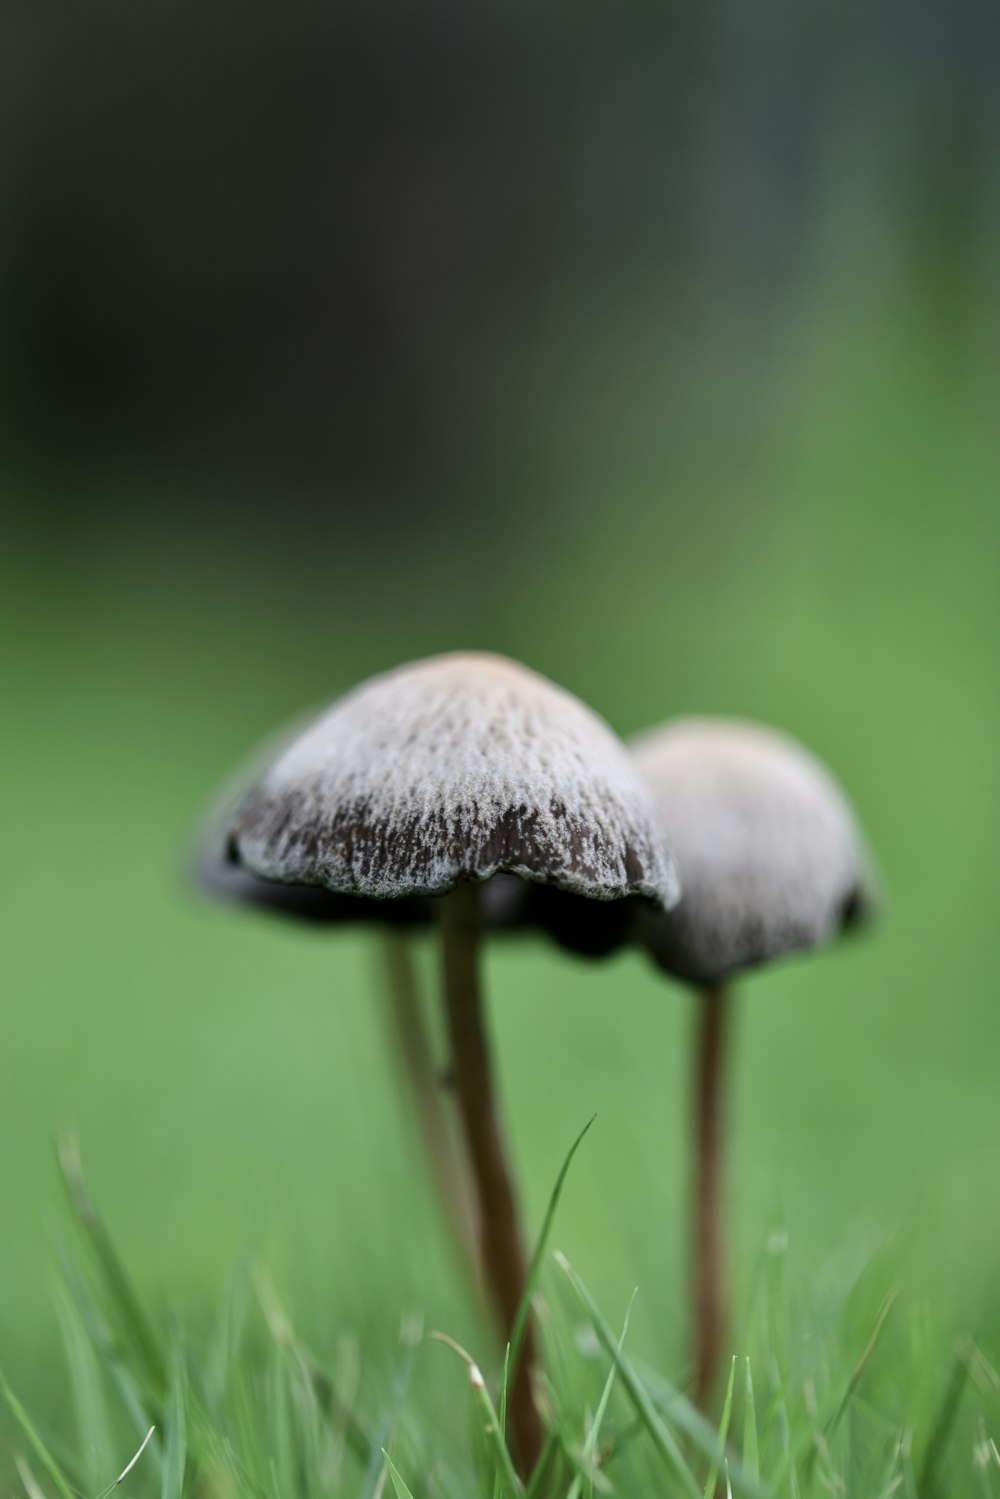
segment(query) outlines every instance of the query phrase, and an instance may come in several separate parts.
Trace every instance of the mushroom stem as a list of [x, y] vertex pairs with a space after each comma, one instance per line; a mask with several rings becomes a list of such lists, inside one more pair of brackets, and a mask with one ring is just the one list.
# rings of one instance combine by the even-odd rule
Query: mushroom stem
[[440, 1088], [440, 1071], [435, 1062], [417, 976], [411, 934], [389, 926], [384, 933], [383, 952], [389, 1027], [411, 1100], [430, 1171], [460, 1262], [478, 1286], [479, 1278], [471, 1202]]
[[[527, 1266], [518, 1206], [498, 1114], [478, 970], [479, 909], [478, 888], [466, 882], [441, 898], [444, 1000], [458, 1106], [476, 1198], [481, 1264], [504, 1340], [508, 1341], [526, 1284]], [[536, 1356], [536, 1332], [529, 1316], [518, 1366], [512, 1370], [507, 1406], [514, 1449], [524, 1472], [529, 1474], [538, 1460], [545, 1437], [531, 1388]]]
[[723, 1103], [729, 994], [722, 985], [703, 989], [698, 998], [698, 1061], [695, 1106], [695, 1160], [693, 1269], [694, 1289], [694, 1394], [697, 1405], [704, 1408], [710, 1394], [726, 1333], [726, 1302], [724, 1252], [724, 1136]]

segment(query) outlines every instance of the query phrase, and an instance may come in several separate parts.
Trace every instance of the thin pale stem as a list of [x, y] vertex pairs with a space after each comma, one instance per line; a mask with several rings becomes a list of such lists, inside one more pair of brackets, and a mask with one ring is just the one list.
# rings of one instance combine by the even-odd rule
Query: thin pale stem
[[390, 927], [385, 929], [383, 947], [389, 1027], [408, 1090], [433, 1183], [460, 1260], [476, 1284], [480, 1284], [472, 1205], [442, 1091], [440, 1070], [435, 1061], [416, 970], [411, 933]]
[[[479, 977], [478, 952], [479, 926], [478, 888], [465, 883], [441, 899], [445, 1012], [452, 1056], [455, 1090], [476, 1198], [481, 1264], [505, 1344], [509, 1338], [526, 1283], [527, 1263], [516, 1195], [499, 1119]], [[532, 1383], [537, 1354], [537, 1335], [530, 1317], [518, 1366], [512, 1371], [507, 1407], [512, 1444], [523, 1471], [530, 1474], [541, 1452], [545, 1433], [533, 1399]]]
[[724, 1103], [729, 995], [722, 986], [705, 988], [697, 997], [698, 1060], [694, 1120], [695, 1150], [693, 1272], [694, 1284], [694, 1391], [696, 1403], [704, 1409], [710, 1395], [726, 1335], [727, 1306], [724, 1237]]

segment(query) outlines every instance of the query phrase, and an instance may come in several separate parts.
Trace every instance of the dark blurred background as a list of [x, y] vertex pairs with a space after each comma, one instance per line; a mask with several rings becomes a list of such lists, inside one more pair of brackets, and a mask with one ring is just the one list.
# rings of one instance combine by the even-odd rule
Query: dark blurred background
[[824, 277], [830, 297], [863, 293], [877, 309], [932, 289], [936, 331], [961, 367], [996, 334], [996, 243], [1000, 193], [1000, 31], [995, 4], [733, 5], [366, 3], [255, 5], [8, 4], [2, 10], [4, 358], [10, 435], [24, 453], [75, 461], [112, 456], [212, 476], [189, 505], [175, 488], [161, 503], [169, 511], [261, 512], [280, 493], [284, 531], [295, 511], [313, 536], [419, 526], [473, 506], [515, 509], [542, 460], [574, 475], [617, 443], [663, 455], [689, 439], [691, 389], [719, 381], [719, 418], [760, 398], [760, 383]]
[[[400, 1305], [424, 1305], [430, 1322], [481, 1342], [448, 1267], [381, 1043], [368, 937], [308, 934], [200, 901], [184, 886], [184, 854], [219, 781], [274, 726], [378, 669], [433, 650], [475, 646], [513, 653], [580, 693], [625, 733], [682, 710], [736, 712], [780, 723], [828, 758], [855, 799], [886, 879], [889, 915], [873, 940], [750, 982], [734, 1103], [734, 1257], [742, 1274], [782, 1210], [804, 1284], [841, 1248], [915, 1222], [940, 1327], [1000, 1328], [995, 1275], [998, 1009], [996, 1003], [1000, 592], [1000, 28], [995, 4], [505, 4], [196, 5], [5, 0], [0, 9], [0, 610], [4, 652], [0, 1096], [0, 1331], [4, 1363], [29, 1398], [51, 1403], [54, 1331], [42, 1251], [53, 1190], [50, 1143], [60, 1123], [79, 1125], [92, 1182], [150, 1299], [211, 1306], [235, 1259], [264, 1250], [321, 1343], [372, 1318], [392, 1344]], [[613, 1310], [641, 1283], [635, 1340], [669, 1368], [683, 1346], [681, 1213], [687, 1005], [634, 958], [591, 969], [535, 946], [492, 954], [489, 968], [514, 1140], [535, 1224], [565, 1149], [591, 1112], [599, 1115], [561, 1207], [559, 1240]]]

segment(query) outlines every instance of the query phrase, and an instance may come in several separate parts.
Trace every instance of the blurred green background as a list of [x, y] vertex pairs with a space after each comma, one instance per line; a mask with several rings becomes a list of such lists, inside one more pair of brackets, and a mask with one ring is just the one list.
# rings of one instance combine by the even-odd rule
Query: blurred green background
[[[347, 107], [323, 137], [346, 177], [319, 150], [289, 187], [282, 172], [313, 129], [322, 76], [278, 119], [311, 55], [304, 9], [272, 70], [252, 71], [272, 33], [248, 27], [243, 71], [216, 65], [186, 136], [153, 25], [131, 29], [107, 6], [100, 90], [65, 83], [78, 20], [21, 30], [20, 144], [4, 165], [11, 236], [0, 270], [7, 385], [0, 596], [4, 649], [0, 994], [0, 1361], [27, 1400], [51, 1413], [65, 1400], [46, 1235], [56, 1199], [53, 1140], [64, 1125], [78, 1130], [91, 1185], [148, 1300], [206, 1319], [235, 1265], [263, 1260], [317, 1348], [352, 1328], [377, 1366], [408, 1307], [480, 1348], [486, 1337], [440, 1232], [384, 1032], [374, 935], [324, 932], [213, 904], [189, 886], [185, 866], [200, 816], [235, 763], [276, 725], [392, 663], [457, 646], [506, 651], [574, 690], [626, 734], [680, 711], [739, 713], [782, 725], [827, 758], [855, 800], [885, 880], [886, 915], [870, 938], [757, 976], [743, 986], [731, 1113], [732, 1259], [744, 1297], [771, 1229], [787, 1224], [789, 1271], [805, 1289], [839, 1256], [863, 1258], [897, 1232], [941, 1339], [971, 1329], [996, 1351], [1000, 1333], [996, 929], [1000, 471], [995, 113], [972, 43], [915, 28], [891, 89], [874, 65], [901, 35], [887, 20], [863, 67], [838, 31], [782, 28], [777, 6], [751, 49], [738, 18], [605, 21], [579, 40], [583, 93], [570, 129], [555, 108], [576, 95], [560, 74], [545, 105], [560, 29], [512, 15], [478, 31], [444, 6], [415, 56], [355, 15], [345, 34], [379, 100], [414, 75], [398, 117]], [[588, 966], [535, 942], [494, 943], [487, 968], [510, 1130], [534, 1227], [567, 1147], [591, 1113], [598, 1117], [569, 1179], [555, 1238], [612, 1311], [639, 1285], [635, 1346], [680, 1371], [686, 1324], [683, 1225], [690, 999], [633, 956]], [[115, 93], [139, 53], [162, 94]], [[150, 187], [140, 160], [148, 134], [171, 167]], [[661, 87], [687, 65], [687, 88], [661, 110]], [[226, 90], [245, 86], [231, 139]]]

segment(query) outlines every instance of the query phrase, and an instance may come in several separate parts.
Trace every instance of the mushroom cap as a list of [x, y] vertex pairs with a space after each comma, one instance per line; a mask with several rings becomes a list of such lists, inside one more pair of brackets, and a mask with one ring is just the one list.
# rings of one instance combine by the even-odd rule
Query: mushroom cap
[[641, 918], [642, 937], [657, 964], [687, 981], [708, 984], [791, 951], [811, 948], [866, 920], [874, 908], [876, 882], [851, 806], [828, 770], [792, 738], [758, 725], [723, 719], [680, 719], [643, 734], [632, 743], [635, 760], [650, 786], [664, 825], [669, 827], [685, 896], [671, 913]]
[[257, 907], [313, 925], [374, 924], [414, 927], [433, 923], [435, 913], [431, 901], [422, 897], [388, 902], [332, 891], [322, 886], [290, 883], [259, 877], [241, 865], [232, 844], [232, 829], [246, 800], [268, 768], [318, 716], [316, 712], [298, 716], [282, 730], [269, 735], [232, 776], [207, 817], [191, 857], [190, 874], [202, 888], [233, 903]]
[[677, 900], [678, 883], [649, 792], [626, 749], [603, 721], [572, 696], [517, 663], [487, 654], [455, 653], [404, 666], [362, 684], [318, 717], [279, 752], [228, 818], [223, 843], [230, 863], [257, 881], [320, 887], [338, 895], [378, 901], [444, 893], [463, 881], [484, 881], [500, 870], [602, 901], [637, 895], [665, 910]]

